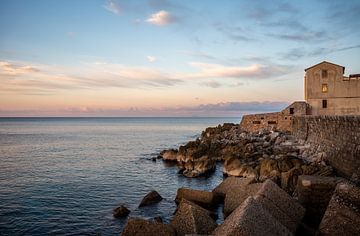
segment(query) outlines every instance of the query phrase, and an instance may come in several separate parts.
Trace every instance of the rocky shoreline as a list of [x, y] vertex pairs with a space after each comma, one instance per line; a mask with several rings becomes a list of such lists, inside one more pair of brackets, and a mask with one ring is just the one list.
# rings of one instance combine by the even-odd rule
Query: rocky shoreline
[[[203, 131], [200, 137], [176, 149], [165, 150], [161, 152], [159, 156], [163, 161], [176, 163], [179, 169], [179, 173], [190, 178], [194, 178], [210, 174], [215, 170], [217, 162], [223, 162], [223, 174], [228, 177], [217, 187], [210, 192], [183, 188], [178, 189], [175, 199], [178, 206], [170, 224], [163, 224], [161, 219], [145, 220], [130, 217], [121, 235], [258, 235], [336, 235], [340, 233], [348, 235], [358, 235], [360, 231], [360, 189], [353, 183], [346, 179], [337, 176], [332, 167], [325, 161], [324, 154], [315, 150], [303, 140], [296, 138], [289, 133], [277, 131], [263, 131], [254, 134], [243, 131], [235, 124], [224, 124], [216, 127], [210, 127]], [[142, 204], [150, 204], [161, 201], [162, 197], [157, 193], [152, 192], [145, 197]], [[214, 219], [217, 217], [213, 210], [223, 205], [224, 224], [217, 225]], [[129, 212], [121, 208], [125, 215], [116, 214], [120, 217], [125, 217]], [[341, 231], [334, 226], [339, 225]]]

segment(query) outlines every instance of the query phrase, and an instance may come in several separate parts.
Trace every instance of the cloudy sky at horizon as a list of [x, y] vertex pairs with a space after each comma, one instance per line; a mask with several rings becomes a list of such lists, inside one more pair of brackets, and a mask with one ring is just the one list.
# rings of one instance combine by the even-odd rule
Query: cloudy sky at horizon
[[360, 22], [357, 17], [360, 10], [360, 1], [271, 1], [262, 0], [256, 1], [244, 0], [240, 1], [136, 0], [51, 1], [47, 0], [2, 0], [0, 6], [0, 116], [239, 116], [245, 113], [276, 111], [296, 100], [303, 100], [303, 77], [305, 68], [325, 60], [345, 66], [345, 74], [360, 73]]

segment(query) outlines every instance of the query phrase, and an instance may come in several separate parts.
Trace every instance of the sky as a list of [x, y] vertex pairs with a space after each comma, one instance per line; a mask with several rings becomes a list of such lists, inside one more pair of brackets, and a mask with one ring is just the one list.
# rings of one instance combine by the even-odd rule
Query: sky
[[300, 0], [296, 1], [236, 0], [200, 0], [75, 0], [0, 0], [0, 116], [239, 116], [243, 114], [281, 110], [294, 101], [304, 100], [303, 83], [304, 69], [325, 60], [347, 67], [344, 75], [360, 73], [360, 21], [358, 15], [360, 11], [360, 1]]

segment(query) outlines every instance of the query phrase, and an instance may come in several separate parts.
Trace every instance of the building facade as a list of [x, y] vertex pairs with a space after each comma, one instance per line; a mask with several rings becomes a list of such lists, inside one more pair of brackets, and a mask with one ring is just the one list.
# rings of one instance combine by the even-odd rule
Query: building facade
[[310, 105], [311, 111], [311, 115], [360, 115], [360, 74], [351, 75], [348, 77], [344, 76], [345, 67], [324, 61], [306, 69], [305, 70], [304, 86], [305, 88], [305, 100]]
[[318, 115], [360, 115], [360, 74], [349, 75], [348, 77], [344, 76], [345, 67], [324, 61], [306, 69], [304, 81], [305, 101], [301, 101], [295, 102], [283, 110], [279, 112], [247, 115], [243, 116], [240, 126], [244, 131], [253, 132], [258, 132], [265, 129], [272, 130], [292, 131], [293, 116]]

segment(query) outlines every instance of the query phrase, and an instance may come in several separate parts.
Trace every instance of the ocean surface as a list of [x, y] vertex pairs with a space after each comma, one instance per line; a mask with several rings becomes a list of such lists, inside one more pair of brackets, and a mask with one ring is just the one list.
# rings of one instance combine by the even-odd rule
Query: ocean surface
[[[164, 163], [160, 160], [153, 162], [151, 158], [156, 157], [162, 149], [174, 148], [198, 137], [205, 128], [227, 122], [238, 123], [241, 118], [0, 118], [0, 235], [97, 235], [120, 235], [127, 219], [114, 219], [111, 210], [123, 203], [132, 211], [130, 216], [146, 218], [161, 216], [165, 222], [169, 222], [176, 206], [174, 202], [176, 191], [179, 187], [188, 187], [196, 189], [211, 190], [222, 181], [222, 165], [218, 164], [216, 172], [209, 177], [190, 179], [178, 174], [178, 167]], [[143, 196], [152, 190], [157, 190], [165, 199], [157, 204], [139, 209], [138, 206]]]

